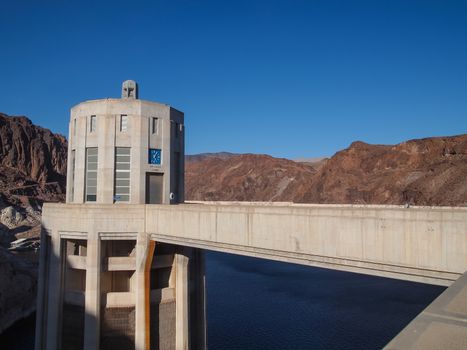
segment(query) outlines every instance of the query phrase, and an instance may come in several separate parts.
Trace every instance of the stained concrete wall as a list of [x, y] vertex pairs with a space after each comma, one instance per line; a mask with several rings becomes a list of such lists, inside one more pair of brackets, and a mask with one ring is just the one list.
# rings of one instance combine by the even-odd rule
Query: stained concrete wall
[[72, 205], [44, 204], [43, 225], [51, 232], [105, 232], [109, 235], [120, 235], [131, 232], [146, 232], [156, 241], [259, 257], [335, 269], [442, 285], [449, 285], [467, 270], [467, 208], [439, 208], [384, 206], [320, 205], [279, 204], [275, 205], [256, 203], [196, 203], [173, 206], [155, 205]]

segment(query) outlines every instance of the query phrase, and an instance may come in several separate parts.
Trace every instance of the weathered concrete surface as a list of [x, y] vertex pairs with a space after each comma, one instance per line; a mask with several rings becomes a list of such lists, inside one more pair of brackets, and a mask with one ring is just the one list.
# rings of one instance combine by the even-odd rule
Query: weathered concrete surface
[[386, 350], [407, 349], [419, 350], [454, 349], [467, 349], [467, 272], [447, 289], [388, 344], [385, 348]]
[[309, 265], [447, 286], [460, 277], [467, 269], [467, 208], [438, 208], [386, 206], [321, 205], [263, 204], [201, 204], [197, 203], [172, 206], [156, 205], [72, 205], [48, 204], [44, 206], [43, 224], [51, 232], [58, 229], [63, 232], [88, 232], [95, 229], [99, 232], [120, 233], [146, 232], [157, 241]]

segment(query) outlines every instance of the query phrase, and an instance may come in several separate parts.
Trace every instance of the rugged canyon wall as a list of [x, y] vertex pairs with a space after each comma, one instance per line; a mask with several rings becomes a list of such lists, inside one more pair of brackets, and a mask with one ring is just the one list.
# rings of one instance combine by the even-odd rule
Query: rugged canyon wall
[[335, 154], [320, 170], [311, 180], [308, 190], [301, 196], [297, 196], [298, 202], [324, 203], [408, 204], [435, 206], [467, 206], [467, 135], [460, 136], [428, 138], [408, 141], [393, 146], [379, 145], [372, 145], [361, 142], [354, 142], [349, 148]]
[[187, 158], [185, 173], [185, 197], [190, 200], [210, 200], [217, 201], [221, 200], [238, 201], [295, 201], [298, 193], [303, 193], [307, 190], [307, 186], [317, 170], [311, 166], [284, 159], [275, 158], [266, 155], [248, 154], [226, 156], [222, 153], [220, 157], [213, 155]]
[[23, 116], [10, 116], [0, 113], [0, 166], [15, 169], [26, 177], [38, 183], [43, 184], [50, 182], [58, 182], [63, 184], [66, 173], [67, 142], [64, 136], [52, 133], [51, 131], [35, 125], [27, 118]]
[[10, 116], [0, 113], [0, 223], [4, 225], [9, 229], [14, 229], [20, 226], [33, 226], [39, 223], [42, 203], [46, 201], [64, 201], [66, 173], [67, 143], [65, 137], [53, 133], [49, 130], [35, 125], [27, 118], [22, 116], [18, 117]]
[[287, 201], [307, 203], [372, 204], [400, 204], [450, 206], [467, 206], [467, 134], [449, 137], [437, 137], [407, 141], [396, 145], [372, 145], [361, 142], [354, 142], [348, 148], [337, 153], [329, 159], [302, 163], [260, 155], [249, 155], [221, 154], [218, 158], [215, 154], [201, 155], [186, 158], [186, 199], [191, 200], [222, 200]]
[[42, 203], [48, 201], [64, 201], [67, 151], [67, 141], [63, 136], [54, 134], [49, 130], [36, 126], [26, 117], [10, 117], [0, 112], [0, 332], [18, 320], [32, 313], [35, 309], [35, 304], [37, 285], [37, 260], [14, 254], [8, 250], [12, 241], [23, 238], [22, 246], [38, 246], [37, 240], [38, 236]]

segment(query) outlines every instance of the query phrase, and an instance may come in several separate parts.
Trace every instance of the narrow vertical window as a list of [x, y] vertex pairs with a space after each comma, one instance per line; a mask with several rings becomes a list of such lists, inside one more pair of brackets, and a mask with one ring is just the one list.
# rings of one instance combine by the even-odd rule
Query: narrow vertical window
[[[73, 202], [74, 200], [74, 188], [75, 170], [75, 150], [72, 150], [71, 153], [71, 171], [70, 190], [70, 202]], [[76, 122], [76, 119], [75, 120]]]
[[73, 135], [76, 135], [76, 127], [77, 123], [76, 119], [77, 118], [73, 119]]
[[175, 134], [175, 138], [178, 138], [179, 136], [179, 131], [180, 125], [177, 123], [175, 123], [175, 131], [174, 129]]
[[95, 202], [97, 197], [97, 180], [98, 158], [98, 147], [92, 148], [86, 148], [86, 166], [85, 189], [85, 197], [86, 201], [91, 202]]
[[121, 115], [120, 118], [120, 132], [126, 132], [127, 130], [128, 123], [128, 119], [127, 115]]
[[117, 201], [129, 202], [130, 198], [130, 153], [131, 149], [128, 147], [116, 147], [115, 152], [115, 173], [114, 200]]
[[158, 118], [152, 118], [152, 134], [157, 134], [158, 132]]
[[96, 130], [96, 116], [94, 115], [93, 114], [90, 118], [90, 132], [95, 132]]

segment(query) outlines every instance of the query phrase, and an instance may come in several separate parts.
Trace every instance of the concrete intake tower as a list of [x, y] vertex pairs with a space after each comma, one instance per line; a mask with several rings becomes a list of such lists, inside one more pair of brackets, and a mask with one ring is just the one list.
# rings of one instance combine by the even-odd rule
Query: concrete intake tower
[[[204, 259], [201, 249], [156, 242], [144, 230], [136, 229], [144, 219], [146, 204], [163, 208], [184, 202], [184, 114], [168, 105], [138, 99], [138, 86], [133, 80], [123, 82], [121, 98], [109, 98], [82, 102], [72, 108], [70, 116], [66, 204], [61, 204], [66, 216], [50, 210], [43, 220], [41, 239], [40, 271], [37, 306], [36, 339], [35, 350], [76, 349], [206, 349]], [[112, 218], [105, 213], [111, 209]]]

